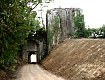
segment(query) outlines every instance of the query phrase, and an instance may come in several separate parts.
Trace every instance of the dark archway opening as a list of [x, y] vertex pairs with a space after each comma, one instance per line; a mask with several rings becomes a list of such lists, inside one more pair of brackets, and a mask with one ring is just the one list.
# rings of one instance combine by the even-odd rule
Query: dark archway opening
[[[37, 57], [38, 58], [37, 56], [37, 52], [33, 51], [29, 51], [28, 56], [28, 63], [37, 63], [37, 59], [38, 61]], [[32, 59], [32, 58], [34, 58], [33, 62]], [[35, 61], [35, 59], [36, 59], [36, 60]]]

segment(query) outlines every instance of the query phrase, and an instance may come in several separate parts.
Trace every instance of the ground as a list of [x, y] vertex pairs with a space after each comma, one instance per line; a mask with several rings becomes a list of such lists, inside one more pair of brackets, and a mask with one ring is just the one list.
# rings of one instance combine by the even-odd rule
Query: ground
[[45, 60], [43, 63], [43, 67], [47, 70], [51, 72], [56, 75], [61, 76], [67, 80], [105, 80], [105, 40], [103, 39], [66, 39], [64, 42], [59, 44], [56, 49], [52, 50], [50, 54]]
[[9, 78], [6, 73], [5, 71], [4, 73], [4, 71], [0, 69], [0, 80], [8, 80]]
[[19, 71], [17, 75], [18, 75], [17, 78], [18, 79], [12, 79], [15, 80], [65, 80], [60, 77], [58, 77], [50, 73], [39, 66], [40, 65], [34, 64], [27, 64], [28, 65], [24, 65], [23, 68], [22, 66], [20, 70], [19, 68]]
[[[47, 58], [43, 61], [42, 65], [35, 64], [28, 64], [21, 67], [17, 72], [17, 78], [12, 80], [105, 80], [105, 40], [103, 39], [66, 39], [64, 42], [60, 43], [57, 47], [53, 49]], [[42, 66], [44, 67], [42, 69], [41, 65]]]

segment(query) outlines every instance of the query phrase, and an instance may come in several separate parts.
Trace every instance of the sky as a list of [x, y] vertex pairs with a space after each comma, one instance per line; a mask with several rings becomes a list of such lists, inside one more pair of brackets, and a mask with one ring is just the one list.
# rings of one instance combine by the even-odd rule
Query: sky
[[59, 8], [59, 7], [64, 8], [81, 8], [83, 11], [84, 16], [85, 20], [85, 25], [90, 27], [91, 28], [98, 28], [102, 26], [104, 23], [105, 25], [105, 9], [104, 11], [105, 4], [105, 0], [54, 0], [54, 2], [50, 3], [46, 9]]

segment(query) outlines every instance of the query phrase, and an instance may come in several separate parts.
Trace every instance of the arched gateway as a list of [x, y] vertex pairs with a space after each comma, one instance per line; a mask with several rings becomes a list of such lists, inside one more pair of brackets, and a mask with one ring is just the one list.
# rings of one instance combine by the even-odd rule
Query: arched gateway
[[41, 42], [35, 41], [36, 40], [29, 42], [23, 49], [23, 61], [27, 63], [40, 63], [41, 57], [40, 59], [41, 55], [40, 50], [40, 46]]
[[48, 52], [46, 51], [48, 51], [47, 44], [47, 32], [42, 28], [38, 30], [38, 32], [37, 30], [35, 34], [30, 34], [28, 38], [27, 37], [27, 42], [29, 42], [25, 45], [24, 46], [22, 52], [22, 57], [24, 62], [29, 63], [33, 62], [31, 63], [35, 62], [33, 63], [40, 63], [42, 59], [44, 59], [46, 56]]

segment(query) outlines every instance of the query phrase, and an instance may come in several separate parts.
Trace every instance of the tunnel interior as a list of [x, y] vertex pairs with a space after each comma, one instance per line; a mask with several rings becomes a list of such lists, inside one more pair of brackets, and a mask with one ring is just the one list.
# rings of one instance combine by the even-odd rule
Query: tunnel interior
[[37, 63], [37, 52], [33, 51], [30, 51], [28, 54], [28, 63]]

